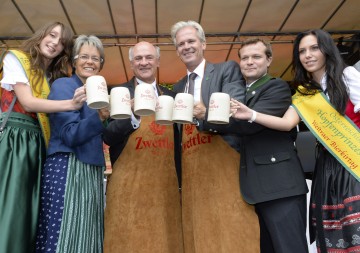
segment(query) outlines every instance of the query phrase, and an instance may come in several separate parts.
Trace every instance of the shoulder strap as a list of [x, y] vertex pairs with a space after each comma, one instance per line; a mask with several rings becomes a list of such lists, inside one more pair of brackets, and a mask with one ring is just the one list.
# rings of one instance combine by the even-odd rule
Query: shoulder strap
[[0, 129], [0, 133], [1, 135], [5, 127], [11, 112], [13, 108], [16, 101], [16, 96], [14, 95], [13, 99], [9, 107], [5, 117], [4, 118], [3, 122], [1, 124]]

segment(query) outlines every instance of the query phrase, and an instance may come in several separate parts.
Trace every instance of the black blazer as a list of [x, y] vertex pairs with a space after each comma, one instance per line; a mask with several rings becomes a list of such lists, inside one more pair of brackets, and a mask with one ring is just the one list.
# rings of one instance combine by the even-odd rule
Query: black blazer
[[[250, 124], [248, 121], [236, 120], [230, 120], [233, 122], [225, 129], [218, 129], [218, 130], [236, 133], [242, 137], [240, 173], [240, 181], [241, 191], [244, 198], [248, 203], [253, 204], [286, 197], [304, 194], [308, 191], [303, 171], [294, 144], [296, 133], [295, 129], [289, 132], [272, 130], [254, 122]], [[291, 92], [288, 84], [283, 80], [274, 78], [258, 88], [253, 92], [246, 95], [245, 102], [247, 106], [258, 112], [269, 114], [281, 117], [286, 111], [291, 103]]]

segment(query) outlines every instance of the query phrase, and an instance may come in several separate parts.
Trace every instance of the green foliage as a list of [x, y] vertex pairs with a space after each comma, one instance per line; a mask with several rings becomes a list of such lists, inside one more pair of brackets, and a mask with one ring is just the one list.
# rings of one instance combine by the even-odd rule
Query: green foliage
[[159, 83], [159, 85], [165, 87], [170, 90], [173, 90], [173, 84], [165, 83]]

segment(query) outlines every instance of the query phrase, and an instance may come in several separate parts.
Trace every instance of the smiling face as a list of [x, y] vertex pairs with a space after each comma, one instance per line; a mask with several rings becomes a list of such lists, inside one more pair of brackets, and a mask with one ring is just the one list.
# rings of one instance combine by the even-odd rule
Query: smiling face
[[272, 61], [272, 57], [267, 57], [265, 52], [267, 47], [261, 42], [256, 42], [258, 43], [245, 45], [239, 50], [240, 60], [240, 65], [241, 71], [248, 84], [253, 82], [260, 78], [267, 73], [267, 70], [270, 65]]
[[206, 43], [200, 41], [199, 37], [197, 36], [197, 32], [195, 28], [191, 26], [186, 26], [178, 31], [176, 34], [176, 43], [177, 43], [176, 47], [177, 53], [180, 58], [184, 63], [189, 71], [191, 72], [196, 69], [197, 66], [201, 63], [204, 58], [203, 53], [206, 47]]
[[41, 53], [46, 59], [51, 60], [55, 58], [57, 56], [63, 51], [64, 47], [64, 46], [62, 42], [62, 29], [60, 25], [58, 25], [53, 28], [50, 32], [50, 33], [45, 36], [41, 41], [39, 46], [40, 48]]
[[132, 59], [130, 62], [131, 68], [133, 71], [135, 76], [146, 83], [150, 83], [154, 82], [156, 77], [157, 69], [159, 67], [160, 61], [155, 48], [151, 43], [145, 42], [139, 42], [134, 46], [132, 54]]
[[315, 35], [310, 34], [302, 38], [299, 44], [299, 56], [301, 64], [302, 64], [306, 71], [310, 73], [314, 80], [320, 83], [321, 79], [325, 72], [325, 62], [326, 58], [322, 52], [321, 51], [319, 47], [317, 39]]
[[[100, 59], [100, 54], [98, 50], [95, 46], [87, 44], [84, 44], [79, 51], [79, 58], [77, 58], [74, 62], [75, 72], [76, 74], [84, 84], [86, 81], [87, 77], [95, 75], [100, 71], [100, 61], [96, 61], [92, 60], [95, 58]], [[82, 57], [80, 56], [85, 56], [84, 55], [89, 57]]]

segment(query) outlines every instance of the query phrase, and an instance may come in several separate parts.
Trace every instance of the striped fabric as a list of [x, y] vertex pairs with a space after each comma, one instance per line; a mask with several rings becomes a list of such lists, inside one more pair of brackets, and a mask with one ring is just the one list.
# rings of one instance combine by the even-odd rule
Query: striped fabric
[[76, 159], [71, 153], [69, 160], [66, 191], [65, 192], [63, 216], [58, 244], [56, 252], [91, 253], [103, 252], [103, 241], [104, 231], [103, 226], [104, 222], [103, 217], [104, 210], [103, 179], [103, 174], [104, 168], [85, 164]]

